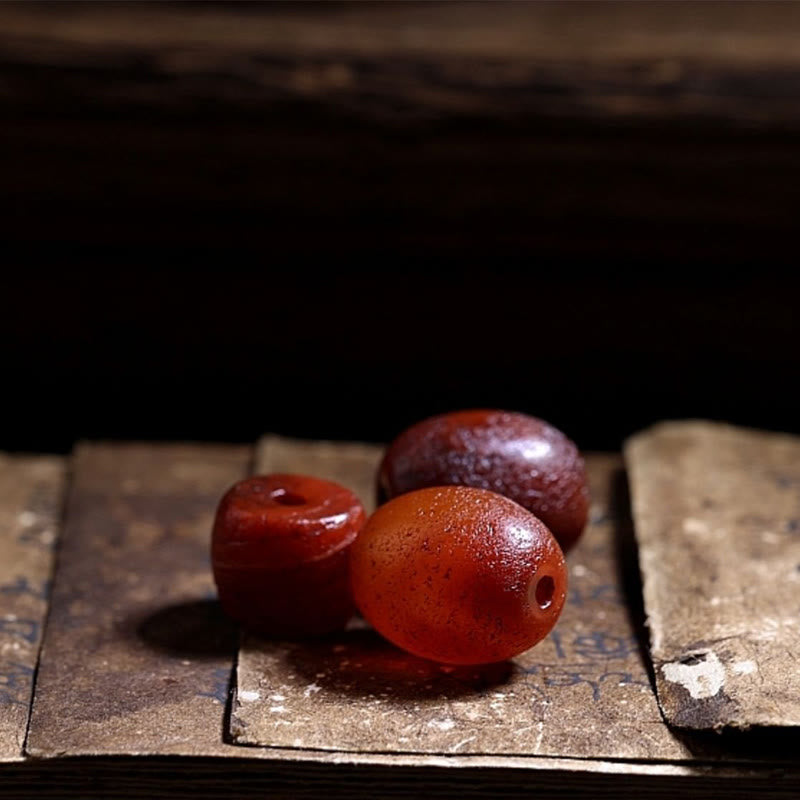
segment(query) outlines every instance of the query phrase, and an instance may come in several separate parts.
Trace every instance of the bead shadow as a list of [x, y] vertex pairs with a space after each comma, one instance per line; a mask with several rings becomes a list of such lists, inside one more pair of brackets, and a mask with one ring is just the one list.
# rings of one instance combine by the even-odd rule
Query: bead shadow
[[144, 618], [136, 627], [136, 635], [150, 647], [173, 656], [186, 656], [214, 658], [228, 656], [232, 659], [236, 651], [238, 640], [238, 627], [224, 614], [217, 600], [204, 599], [168, 606]]
[[371, 629], [359, 628], [309, 643], [289, 643], [286, 658], [291, 670], [330, 691], [359, 698], [374, 696], [405, 703], [410, 700], [453, 699], [481, 692], [502, 685], [510, 679], [513, 669], [511, 662], [465, 667], [443, 665], [411, 655], [390, 644]]
[[634, 527], [631, 510], [631, 500], [627, 472], [621, 468], [614, 472], [611, 479], [612, 487], [609, 513], [614, 521], [614, 541], [618, 580], [625, 602], [625, 606], [631, 627], [635, 635], [641, 660], [645, 667], [654, 693], [656, 687], [649, 646], [649, 633], [647, 627], [644, 605], [642, 579], [640, 574], [638, 548], [634, 533]]

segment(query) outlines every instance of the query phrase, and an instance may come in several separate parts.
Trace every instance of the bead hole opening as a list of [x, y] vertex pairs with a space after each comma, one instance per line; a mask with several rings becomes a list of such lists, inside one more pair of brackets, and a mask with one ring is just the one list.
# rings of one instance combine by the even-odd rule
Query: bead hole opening
[[545, 610], [551, 606], [555, 591], [555, 580], [549, 575], [540, 578], [536, 584], [534, 594], [536, 602], [540, 609]]
[[307, 503], [307, 499], [303, 496], [297, 493], [291, 492], [284, 489], [277, 489], [270, 493], [270, 497], [278, 504], [288, 506], [295, 506], [304, 505]]

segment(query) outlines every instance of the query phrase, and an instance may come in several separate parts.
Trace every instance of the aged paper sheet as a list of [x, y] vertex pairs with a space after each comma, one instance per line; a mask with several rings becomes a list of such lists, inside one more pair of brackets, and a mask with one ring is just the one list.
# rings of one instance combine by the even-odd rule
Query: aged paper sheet
[[745, 728], [752, 726], [800, 726], [800, 440], [791, 436], [694, 421], [661, 424], [632, 438], [624, 449], [629, 473], [659, 703], [669, 723], [694, 729]]
[[[569, 559], [570, 586], [568, 603], [555, 631], [544, 642], [511, 662], [478, 669], [446, 668], [404, 653], [358, 623], [343, 635], [311, 643], [277, 643], [247, 637], [239, 653], [237, 692], [231, 723], [234, 740], [241, 743], [328, 750], [446, 754], [550, 755], [584, 758], [681, 759], [689, 753], [662, 722], [647, 673], [646, 656], [638, 643], [619, 562], [620, 550], [630, 532], [625, 503], [620, 503], [621, 459], [598, 454], [587, 459], [593, 500], [590, 526]], [[380, 447], [352, 445], [339, 460], [336, 449], [311, 442], [300, 449], [279, 439], [267, 438], [258, 446], [257, 472], [309, 472], [344, 482], [371, 503]]]
[[33, 685], [33, 680], [47, 607], [47, 601], [65, 480], [65, 461], [55, 456], [12, 456], [0, 454], [0, 762], [22, 759]]

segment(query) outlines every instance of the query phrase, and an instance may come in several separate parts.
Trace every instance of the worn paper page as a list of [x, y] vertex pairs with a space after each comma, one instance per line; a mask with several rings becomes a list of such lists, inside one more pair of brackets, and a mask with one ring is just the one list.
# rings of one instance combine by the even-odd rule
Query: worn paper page
[[[625, 596], [619, 559], [626, 526], [626, 508], [615, 505], [622, 461], [614, 456], [593, 456], [588, 461], [593, 501], [591, 525], [569, 559], [570, 587], [568, 603], [555, 631], [541, 644], [509, 663], [481, 668], [448, 668], [408, 655], [385, 642], [362, 624], [339, 636], [312, 643], [280, 643], [247, 637], [239, 653], [237, 691], [231, 722], [232, 737], [239, 743], [341, 751], [461, 754], [546, 755], [585, 758], [680, 759], [689, 753], [661, 721]], [[349, 451], [340, 471], [328, 446], [308, 444], [301, 450], [269, 437], [259, 446], [258, 472], [291, 471], [321, 473], [354, 487], [369, 501], [380, 448], [365, 446]]]
[[[595, 636], [549, 644], [548, 658], [559, 665], [539, 674], [548, 691], [579, 691], [584, 710], [570, 710], [574, 735], [593, 743], [608, 737], [618, 723], [652, 747], [653, 759], [627, 761], [585, 757], [553, 756], [479, 755], [464, 748], [449, 752], [404, 752], [395, 745], [387, 752], [279, 747], [244, 747], [224, 742], [227, 691], [234, 659], [236, 628], [222, 617], [213, 596], [208, 550], [212, 511], [225, 488], [247, 472], [248, 452], [241, 448], [174, 445], [84, 445], [78, 449], [29, 739], [29, 752], [40, 757], [95, 755], [131, 756], [140, 755], [216, 757], [187, 760], [182, 768], [194, 775], [203, 763], [226, 785], [245, 771], [263, 788], [274, 778], [287, 791], [307, 791], [312, 775], [317, 787], [349, 781], [380, 781], [382, 785], [412, 785], [415, 780], [451, 787], [471, 785], [474, 775], [486, 786], [523, 785], [533, 778], [542, 787], [618, 786], [619, 775], [635, 795], [669, 777], [703, 782], [702, 786], [776, 786], [773, 753], [765, 770], [738, 766], [722, 752], [695, 743], [688, 749], [677, 748], [655, 709], [652, 692], [644, 692], [642, 663], [629, 657], [631, 644]], [[577, 551], [573, 579], [575, 610], [596, 604], [595, 626], [616, 625], [627, 608], [616, 595], [622, 584], [608, 573], [590, 574], [591, 559], [598, 555], [614, 561], [613, 573], [629, 573], [619, 553], [626, 551], [624, 523], [616, 531], [624, 538], [610, 546], [606, 534], [593, 534], [594, 543]], [[620, 692], [641, 692], [643, 728], [634, 731], [625, 713], [612, 716], [590, 735], [599, 713], [586, 711], [615, 684]], [[315, 443], [282, 440], [273, 452], [287, 454], [282, 469], [323, 471], [332, 465], [340, 445], [323, 444], [328, 467], [314, 460]], [[340, 725], [333, 725], [323, 706], [318, 721], [337, 735], [347, 729], [357, 708], [370, 702], [342, 687], [332, 712], [340, 714]], [[97, 774], [93, 763], [119, 764], [120, 776], [142, 769], [131, 761], [71, 760], [84, 776]], [[451, 693], [463, 699], [474, 690], [475, 676], [446, 676]], [[344, 444], [340, 447], [347, 467], [327, 473], [346, 482], [361, 446]], [[617, 526], [618, 508], [605, 515], [602, 505], [594, 507], [595, 531]], [[416, 693], [420, 681], [404, 684], [388, 659], [375, 660], [376, 670], [389, 669], [402, 697], [408, 686]], [[779, 786], [796, 785], [797, 773], [782, 765]], [[542, 727], [549, 727], [560, 712], [552, 706]], [[592, 460], [593, 482], [597, 481], [599, 459]], [[369, 447], [368, 461], [373, 467], [378, 452]], [[478, 683], [489, 691], [505, 691], [494, 684]], [[362, 472], [364, 494], [372, 479]], [[448, 732], [450, 718], [442, 717], [440, 726]], [[597, 666], [598, 650], [607, 663]], [[317, 695], [331, 694], [328, 683]], [[505, 699], [486, 694], [489, 703]], [[503, 679], [489, 674], [478, 681]], [[628, 674], [626, 664], [642, 671]]]
[[698, 729], [730, 727], [800, 726], [800, 439], [786, 435], [740, 429], [721, 424], [694, 421], [663, 423], [630, 439], [624, 452], [630, 475], [632, 498], [659, 701], [666, 718], [673, 725]]
[[47, 606], [47, 599], [65, 478], [65, 460], [52, 456], [12, 456], [0, 454], [0, 762], [21, 759], [33, 686], [33, 678]]
[[27, 751], [38, 756], [93, 754], [205, 754], [219, 750], [236, 632], [222, 616], [215, 600], [208, 555], [213, 512], [222, 493], [248, 471], [250, 448], [227, 446], [123, 444], [84, 444], [76, 452], [50, 612], [37, 680]]

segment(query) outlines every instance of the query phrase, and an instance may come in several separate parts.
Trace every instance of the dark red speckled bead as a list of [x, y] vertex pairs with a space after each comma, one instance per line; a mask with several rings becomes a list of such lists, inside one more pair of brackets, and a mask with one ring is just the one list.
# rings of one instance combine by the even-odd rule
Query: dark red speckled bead
[[589, 506], [589, 496], [583, 460], [573, 442], [557, 429], [542, 420], [519, 413], [491, 410], [469, 410], [435, 416], [411, 426], [397, 437], [387, 450], [379, 471], [379, 493], [384, 500], [421, 488], [442, 485], [463, 485], [491, 490], [507, 496], [539, 517], [552, 532], [565, 552], [575, 544], [586, 524]]
[[351, 581], [356, 605], [373, 627], [390, 641], [415, 655], [444, 663], [463, 665], [492, 663], [508, 659], [530, 648], [550, 632], [563, 608], [567, 586], [567, 574], [563, 554], [553, 536], [539, 519], [512, 501], [493, 492], [462, 486], [447, 486], [410, 492], [392, 500], [373, 513], [351, 548]]
[[348, 583], [349, 550], [366, 518], [360, 500], [349, 490], [333, 482], [300, 475], [274, 474], [249, 478], [234, 485], [223, 497], [218, 508], [212, 536], [212, 566], [221, 604], [228, 615], [246, 627], [262, 634], [292, 637], [325, 633], [343, 627], [354, 611]]

